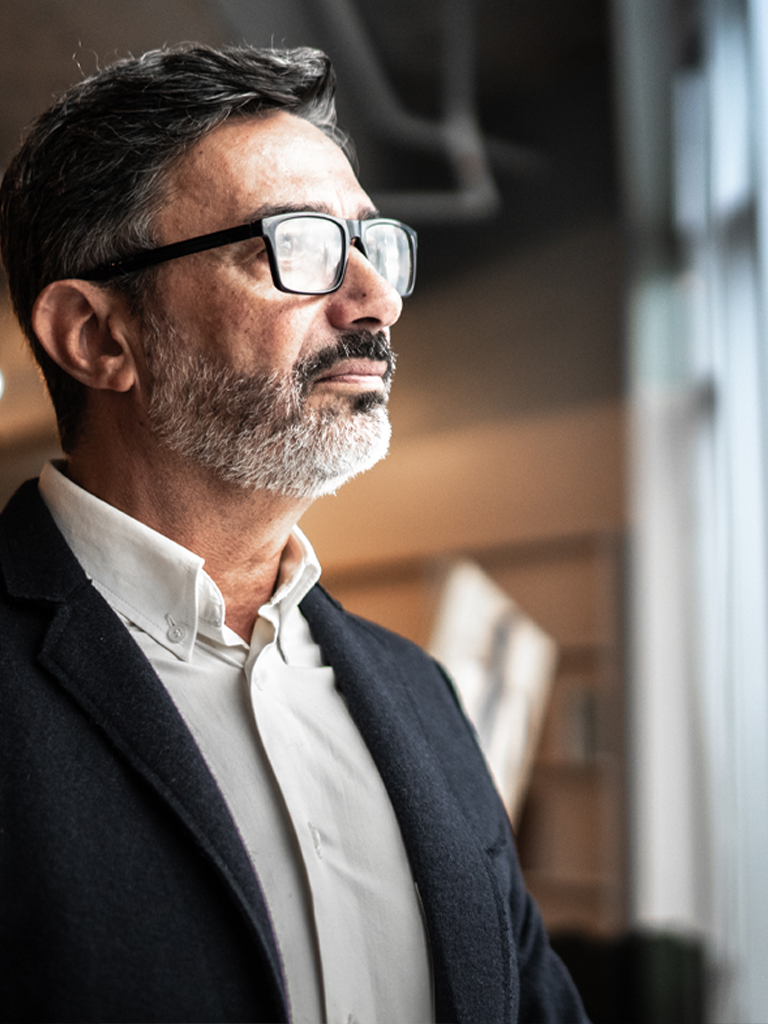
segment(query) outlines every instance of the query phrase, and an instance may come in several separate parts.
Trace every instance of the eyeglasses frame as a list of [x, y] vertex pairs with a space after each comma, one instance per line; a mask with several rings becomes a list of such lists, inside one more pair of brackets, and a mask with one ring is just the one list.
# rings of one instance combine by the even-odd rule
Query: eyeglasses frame
[[[363, 255], [367, 257], [363, 234], [364, 228], [382, 224], [390, 224], [401, 228], [408, 238], [411, 255], [411, 272], [406, 291], [400, 294], [404, 298], [412, 295], [415, 283], [417, 244], [417, 231], [399, 221], [390, 218], [342, 219], [314, 211], [293, 211], [270, 216], [234, 227], [205, 234], [177, 242], [140, 251], [131, 256], [97, 266], [79, 275], [81, 279], [100, 283], [110, 281], [119, 276], [154, 266], [170, 260], [258, 237], [264, 238], [273, 283], [278, 290], [291, 294], [320, 295], [332, 293], [340, 288], [344, 280], [351, 245], [356, 241]], [[342, 229], [343, 245], [339, 271], [333, 285], [326, 289], [308, 292], [290, 288], [282, 283], [275, 250], [275, 233], [279, 225], [288, 219], [314, 217], [334, 222]]]

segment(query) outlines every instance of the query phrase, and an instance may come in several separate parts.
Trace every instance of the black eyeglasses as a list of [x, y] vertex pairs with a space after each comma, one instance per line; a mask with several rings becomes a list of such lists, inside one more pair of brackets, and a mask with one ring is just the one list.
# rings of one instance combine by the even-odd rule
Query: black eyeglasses
[[340, 288], [345, 276], [351, 243], [356, 243], [377, 272], [404, 298], [412, 293], [415, 281], [417, 236], [414, 230], [398, 221], [389, 219], [345, 220], [321, 213], [291, 212], [268, 217], [246, 224], [140, 252], [126, 258], [92, 268], [79, 276], [85, 280], [102, 282], [173, 259], [257, 237], [264, 239], [274, 285], [281, 291], [297, 294], [316, 295], [328, 294]]

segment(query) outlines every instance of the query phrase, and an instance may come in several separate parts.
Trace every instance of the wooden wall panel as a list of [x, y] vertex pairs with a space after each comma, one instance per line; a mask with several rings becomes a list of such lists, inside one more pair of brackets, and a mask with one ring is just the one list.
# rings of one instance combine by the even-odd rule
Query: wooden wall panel
[[326, 570], [334, 572], [374, 563], [412, 560], [445, 552], [533, 542], [615, 529], [624, 522], [623, 409], [617, 402], [609, 402], [560, 411], [550, 416], [515, 420], [417, 439], [397, 446], [383, 463], [343, 487], [337, 495], [321, 499], [304, 515], [301, 525], [308, 534]]

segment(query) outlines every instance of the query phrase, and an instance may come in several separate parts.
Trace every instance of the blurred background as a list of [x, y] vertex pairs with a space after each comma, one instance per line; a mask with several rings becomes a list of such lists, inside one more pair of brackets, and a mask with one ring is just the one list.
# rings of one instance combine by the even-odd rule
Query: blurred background
[[[400, 359], [391, 405], [394, 436], [389, 459], [314, 507], [301, 522], [320, 555], [326, 584], [347, 606], [428, 645], [445, 570], [458, 557], [474, 560], [558, 644], [557, 670], [516, 832], [527, 882], [596, 1022], [756, 1022], [768, 1020], [768, 687], [766, 533], [768, 151], [768, 10], [761, 0], [161, 0], [0, 0], [0, 170], [7, 162], [28, 122], [69, 84], [117, 57], [178, 41], [320, 46], [339, 71], [339, 118], [356, 143], [362, 183], [385, 213], [409, 221], [420, 233], [419, 282], [392, 336]], [[58, 450], [53, 416], [4, 296], [0, 302], [0, 503]]]

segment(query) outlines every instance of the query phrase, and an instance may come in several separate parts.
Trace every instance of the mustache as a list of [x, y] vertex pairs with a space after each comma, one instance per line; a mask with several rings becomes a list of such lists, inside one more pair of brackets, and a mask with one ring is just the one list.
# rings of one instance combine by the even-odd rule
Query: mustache
[[360, 358], [386, 362], [387, 368], [383, 376], [385, 384], [391, 379], [395, 369], [396, 357], [384, 332], [372, 332], [365, 330], [344, 333], [335, 344], [327, 346], [296, 365], [294, 372], [294, 376], [302, 391], [306, 391], [316, 377], [329, 370], [339, 362], [346, 359]]

